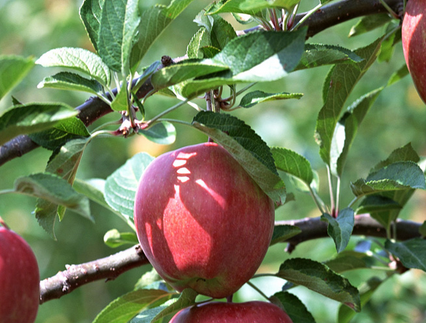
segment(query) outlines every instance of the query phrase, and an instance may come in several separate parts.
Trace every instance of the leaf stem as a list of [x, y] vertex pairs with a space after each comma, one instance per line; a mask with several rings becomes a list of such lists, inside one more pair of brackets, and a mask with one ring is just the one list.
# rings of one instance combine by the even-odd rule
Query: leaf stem
[[249, 281], [246, 283], [255, 290], [263, 297], [268, 300], [269, 298], [256, 286], [251, 282]]
[[186, 99], [185, 101], [182, 101], [175, 105], [167, 109], [150, 120], [145, 123], [149, 126], [151, 125], [163, 116], [175, 110], [181, 106], [185, 104], [190, 100]]
[[336, 217], [335, 214], [335, 204], [333, 188], [331, 172], [329, 165], [327, 165], [327, 174], [329, 186], [330, 204], [331, 212], [332, 212], [331, 216]]
[[322, 4], [320, 2], [319, 4], [304, 15], [292, 29], [291, 27], [291, 31], [293, 31], [295, 30], [305, 21], [313, 14], [322, 7]]

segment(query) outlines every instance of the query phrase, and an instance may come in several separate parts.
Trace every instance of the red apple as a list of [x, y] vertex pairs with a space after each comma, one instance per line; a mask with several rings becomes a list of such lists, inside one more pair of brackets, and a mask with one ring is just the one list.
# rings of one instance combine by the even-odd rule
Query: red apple
[[408, 0], [406, 7], [406, 11], [403, 19], [402, 28], [402, 42], [405, 60], [417, 90], [422, 99], [426, 104], [426, 58], [425, 60], [426, 46], [425, 36], [426, 30], [426, 0]]
[[35, 321], [38, 310], [40, 293], [39, 284], [39, 271], [37, 261], [33, 252], [25, 240], [17, 234], [6, 228], [0, 226], [0, 322], [15, 323], [31, 323]]
[[287, 314], [276, 305], [269, 303], [257, 301], [251, 301], [253, 302], [241, 303], [230, 303], [212, 302], [184, 309], [180, 311], [171, 319], [170, 323], [292, 323], [292, 321]]
[[163, 154], [150, 164], [142, 176], [136, 193], [134, 217], [138, 238], [145, 255], [162, 278], [179, 291], [189, 287], [202, 294], [215, 298], [223, 298], [234, 293], [253, 276], [266, 254], [272, 235], [274, 224], [274, 203], [260, 188], [237, 161], [222, 147], [214, 143], [205, 143], [187, 147]]

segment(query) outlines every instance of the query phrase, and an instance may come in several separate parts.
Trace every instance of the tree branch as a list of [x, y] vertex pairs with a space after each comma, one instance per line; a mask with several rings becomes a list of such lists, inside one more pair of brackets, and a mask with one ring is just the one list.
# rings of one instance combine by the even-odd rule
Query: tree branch
[[[142, 251], [139, 245], [137, 245], [108, 257], [82, 264], [67, 266], [66, 271], [58, 272], [55, 276], [42, 280], [40, 284], [40, 304], [53, 299], [57, 299], [79, 287], [94, 281], [103, 279], [110, 280], [114, 279], [123, 273], [129, 270], [149, 263]], [[293, 248], [300, 243], [314, 239], [328, 237], [327, 230], [327, 224], [318, 218], [307, 218], [299, 220], [283, 221], [277, 221], [275, 225], [293, 225], [299, 227], [303, 232], [283, 242], [288, 243]], [[369, 215], [356, 215], [353, 234], [380, 237], [386, 237], [386, 230], [376, 221], [369, 216]], [[419, 229], [421, 224], [411, 221], [398, 221], [396, 225], [397, 236], [398, 240], [406, 240], [420, 236]]]
[[[308, 27], [308, 37], [311, 37], [328, 28], [339, 24], [350, 19], [362, 16], [386, 12], [386, 10], [381, 4], [379, 0], [343, 0], [325, 6], [309, 17], [302, 25]], [[16, 157], [20, 157], [38, 147], [28, 136], [22, 135], [13, 139], [0, 147], [0, 166]], [[109, 106], [101, 100], [96, 97], [92, 97], [75, 109], [80, 110], [79, 118], [88, 126], [104, 115], [112, 112]], [[396, 13], [401, 13], [403, 0], [386, 0], [386, 2]], [[138, 92], [138, 97], [142, 98], [152, 89], [152, 85], [148, 79]], [[295, 21], [298, 22], [306, 13], [297, 14]], [[116, 93], [116, 89], [112, 90]]]
[[57, 299], [71, 292], [75, 289], [81, 286], [94, 281], [103, 279], [107, 281], [114, 279], [123, 273], [129, 270], [149, 263], [142, 250], [138, 245], [112, 255], [108, 257], [77, 265], [68, 265], [65, 271], [58, 272], [55, 276], [45, 279], [40, 282], [40, 304], [53, 299]]

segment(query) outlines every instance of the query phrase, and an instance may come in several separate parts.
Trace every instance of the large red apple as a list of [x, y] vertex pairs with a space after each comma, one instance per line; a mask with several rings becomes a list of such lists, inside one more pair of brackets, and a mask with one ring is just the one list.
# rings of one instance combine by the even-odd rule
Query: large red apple
[[276, 305], [269, 303], [257, 301], [251, 301], [253, 302], [241, 303], [229, 303], [213, 302], [184, 309], [180, 311], [171, 319], [170, 323], [292, 323], [292, 321], [287, 314]]
[[39, 305], [39, 271], [37, 261], [33, 252], [25, 240], [17, 234], [6, 228], [0, 226], [0, 322], [11, 323], [31, 323], [35, 321]]
[[264, 258], [270, 242], [274, 224], [274, 205], [272, 200], [264, 193], [243, 168], [224, 148], [214, 143], [206, 143], [187, 147], [161, 155], [150, 164], [142, 176], [136, 194], [134, 217], [138, 237], [143, 250], [152, 265], [164, 279], [179, 291], [189, 287], [202, 294], [216, 298], [223, 298], [234, 293], [253, 276]]
[[402, 28], [402, 42], [405, 60], [417, 90], [422, 99], [426, 104], [426, 35], [426, 0], [408, 0], [406, 7], [406, 11], [403, 19]]

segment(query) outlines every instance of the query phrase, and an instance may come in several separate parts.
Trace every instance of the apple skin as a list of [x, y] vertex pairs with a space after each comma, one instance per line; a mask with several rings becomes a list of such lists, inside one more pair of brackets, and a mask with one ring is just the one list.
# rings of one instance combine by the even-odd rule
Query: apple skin
[[274, 228], [274, 203], [260, 188], [237, 161], [222, 147], [214, 143], [205, 143], [186, 147], [161, 155], [150, 164], [142, 175], [137, 191], [135, 201], [134, 217], [138, 238], [145, 255], [161, 277], [178, 291], [189, 287], [201, 294], [215, 298], [222, 298], [233, 294], [254, 275], [261, 263], [268, 249]]
[[0, 322], [15, 323], [31, 323], [35, 321], [38, 312], [40, 292], [40, 280], [38, 264], [34, 254], [30, 247], [24, 239], [14, 232], [10, 230], [0, 226]]
[[425, 37], [426, 31], [426, 0], [409, 0], [406, 5], [406, 10], [402, 25], [402, 42], [404, 55], [407, 66], [413, 80], [415, 86], [422, 100], [426, 103], [426, 59], [425, 61], [426, 45]]
[[213, 302], [187, 308], [180, 311], [173, 317], [169, 323], [293, 323], [287, 314], [277, 306], [271, 303], [256, 301], [241, 303], [229, 303]]

